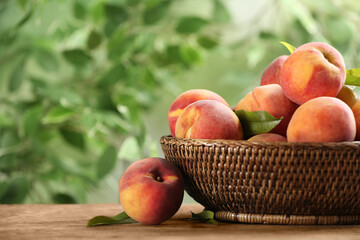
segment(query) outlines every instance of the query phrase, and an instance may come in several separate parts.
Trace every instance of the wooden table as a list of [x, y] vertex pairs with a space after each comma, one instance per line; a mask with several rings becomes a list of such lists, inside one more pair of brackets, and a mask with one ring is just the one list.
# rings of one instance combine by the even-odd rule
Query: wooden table
[[290, 226], [237, 224], [223, 223], [216, 225], [194, 222], [188, 222], [183, 220], [190, 217], [190, 211], [199, 212], [204, 208], [200, 205], [194, 204], [183, 205], [176, 215], [169, 220], [159, 225], [151, 226], [147, 226], [139, 224], [130, 224], [114, 225], [91, 227], [86, 227], [87, 221], [93, 217], [98, 215], [113, 216], [121, 212], [123, 208], [118, 204], [87, 204], [83, 205], [0, 205], [0, 240], [23, 239], [133, 239], [139, 240], [144, 239], [168, 240], [171, 239], [215, 239], [219, 240], [236, 239], [277, 239], [275, 240], [288, 239], [360, 239], [360, 225], [326, 226]]

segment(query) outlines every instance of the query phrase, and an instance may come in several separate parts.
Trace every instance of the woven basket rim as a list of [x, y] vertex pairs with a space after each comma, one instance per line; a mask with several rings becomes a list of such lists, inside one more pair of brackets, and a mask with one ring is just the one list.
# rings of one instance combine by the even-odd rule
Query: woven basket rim
[[342, 149], [346, 148], [353, 149], [360, 149], [360, 141], [344, 142], [273, 142], [257, 141], [237, 140], [215, 139], [200, 139], [184, 138], [174, 137], [170, 135], [161, 136], [160, 143], [167, 141], [172, 141], [179, 145], [186, 144], [196, 145], [201, 146], [207, 145], [212, 145], [222, 147], [220, 146], [243, 147], [257, 147], [278, 148], [282, 148], [286, 149], [293, 148], [291, 149], [308, 148], [316, 148], [337, 149], [341, 148]]

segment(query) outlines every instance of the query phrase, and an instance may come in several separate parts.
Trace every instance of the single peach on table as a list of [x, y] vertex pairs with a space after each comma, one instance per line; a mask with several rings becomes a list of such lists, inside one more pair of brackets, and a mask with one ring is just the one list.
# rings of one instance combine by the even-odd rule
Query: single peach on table
[[346, 74], [345, 64], [342, 55], [333, 47], [328, 44], [319, 42], [311, 42], [298, 47], [285, 61], [281, 70], [280, 77], [280, 84], [286, 96], [294, 102], [300, 105], [311, 99], [322, 96], [335, 97], [344, 85]]
[[318, 97], [320, 98], [315, 98], [308, 101], [302, 105], [297, 109], [292, 117], [287, 130], [287, 138], [289, 142], [332, 142], [353, 141], [356, 133], [356, 128], [354, 115], [349, 106], [337, 98], [331, 97]]
[[248, 139], [248, 141], [255, 142], [287, 142], [287, 139], [283, 136], [279, 134], [271, 133], [261, 133], [263, 134], [259, 134], [255, 135]]
[[359, 97], [355, 91], [350, 87], [346, 85], [344, 85], [342, 89], [340, 91], [336, 97], [345, 102], [350, 108], [356, 103], [360, 101]]
[[358, 102], [354, 104], [351, 109], [352, 109], [355, 119], [356, 125], [356, 135], [355, 139], [356, 141], [360, 141], [360, 102]]
[[235, 109], [235, 110], [256, 111], [266, 111], [272, 115], [277, 118], [283, 117], [282, 121], [270, 132], [286, 136], [286, 132], [287, 126], [295, 110], [297, 109], [298, 105], [291, 101], [285, 96], [283, 91], [279, 84], [270, 84], [268, 85], [260, 86], [255, 88], [252, 92], [248, 93], [243, 99], [239, 101]]
[[147, 158], [138, 161], [130, 165], [126, 170], [122, 176], [119, 185], [119, 196], [120, 202], [126, 213], [133, 219], [143, 224], [159, 224], [173, 216], [177, 211], [179, 209], [183, 199], [184, 189], [183, 177], [176, 167], [166, 160], [162, 158]]
[[226, 139], [241, 140], [243, 137], [242, 127], [239, 119], [235, 113], [228, 107], [219, 101], [211, 100], [200, 100], [189, 105], [181, 112], [176, 123], [175, 132], [175, 137], [201, 139]]
[[285, 61], [288, 57], [288, 55], [282, 55], [273, 60], [270, 64], [266, 69], [263, 74], [261, 78], [261, 82], [260, 85], [275, 84], [280, 84], [280, 75], [281, 69]]
[[214, 100], [222, 103], [228, 107], [230, 108], [229, 104], [219, 95], [217, 93], [204, 89], [193, 89], [185, 92], [180, 95], [174, 100], [169, 109], [168, 114], [168, 119], [170, 130], [172, 136], [175, 136], [175, 127], [178, 117], [185, 107], [194, 102], [201, 100]]

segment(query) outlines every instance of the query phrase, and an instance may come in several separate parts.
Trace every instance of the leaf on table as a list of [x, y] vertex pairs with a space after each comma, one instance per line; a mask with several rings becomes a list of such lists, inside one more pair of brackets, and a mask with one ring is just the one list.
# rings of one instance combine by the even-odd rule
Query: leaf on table
[[279, 42], [284, 45], [289, 51], [290, 53], [294, 52], [296, 48], [290, 44], [286, 42], [282, 41]]
[[360, 86], [360, 68], [355, 68], [357, 69], [352, 69], [346, 70], [346, 76], [345, 85], [347, 85]]
[[245, 140], [246, 139], [257, 134], [265, 133], [269, 132], [281, 122], [282, 118], [276, 118], [267, 112], [265, 111], [255, 111], [253, 112], [241, 110], [238, 110], [234, 112], [238, 116], [242, 126]]
[[124, 212], [121, 213], [113, 217], [101, 216], [97, 216], [89, 220], [87, 226], [90, 227], [102, 225], [122, 224], [136, 223], [138, 222], [134, 220], [127, 215], [124, 210]]
[[192, 217], [186, 220], [189, 221], [199, 221], [205, 223], [212, 224], [216, 224], [216, 225], [220, 224], [220, 222], [214, 219], [215, 213], [209, 210], [205, 210], [205, 208], [203, 211], [199, 213], [195, 213], [191, 212], [192, 213]]

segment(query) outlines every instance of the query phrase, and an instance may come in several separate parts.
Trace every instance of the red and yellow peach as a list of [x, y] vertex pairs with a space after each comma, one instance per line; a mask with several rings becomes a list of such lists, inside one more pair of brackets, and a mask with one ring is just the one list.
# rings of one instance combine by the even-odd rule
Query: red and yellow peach
[[300, 105], [311, 99], [322, 96], [335, 97], [344, 85], [346, 74], [345, 64], [342, 55], [333, 47], [328, 44], [319, 42], [311, 42], [298, 47], [286, 60], [281, 68], [280, 79], [280, 84], [286, 96], [294, 102]]
[[206, 139], [227, 139], [240, 140], [243, 136], [242, 127], [239, 119], [235, 113], [233, 112], [231, 108], [218, 101], [212, 100], [200, 100], [189, 105], [182, 111], [177, 120], [175, 128], [175, 136], [183, 138]]

